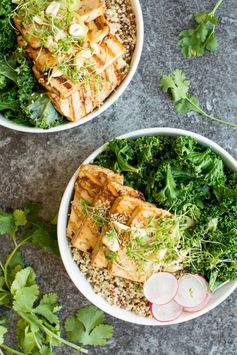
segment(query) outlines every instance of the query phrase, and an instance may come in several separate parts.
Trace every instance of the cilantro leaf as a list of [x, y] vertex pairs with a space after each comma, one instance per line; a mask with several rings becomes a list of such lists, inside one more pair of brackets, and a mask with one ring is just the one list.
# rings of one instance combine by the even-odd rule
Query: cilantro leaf
[[11, 292], [13, 296], [14, 300], [13, 307], [14, 310], [20, 312], [18, 311], [30, 312], [32, 309], [35, 301], [36, 301], [39, 291], [38, 285], [36, 284], [35, 279], [35, 274], [32, 268], [30, 267], [29, 267], [22, 270], [17, 273], [15, 279], [12, 284], [11, 288]]
[[51, 252], [57, 256], [59, 256], [59, 252], [58, 245], [56, 237], [56, 227], [57, 226], [48, 224], [47, 229], [39, 227], [34, 230], [31, 235], [31, 239], [28, 241], [46, 251]]
[[33, 286], [25, 287], [24, 287], [17, 291], [14, 297], [13, 309], [18, 312], [31, 312], [35, 301], [37, 300], [37, 297], [39, 293], [39, 289], [37, 285], [31, 285]]
[[184, 57], [201, 56], [204, 54], [205, 50], [208, 50], [212, 52], [217, 50], [218, 44], [215, 35], [216, 26], [218, 22], [215, 13], [218, 8], [223, 0], [219, 0], [213, 10], [209, 13], [200, 13], [195, 15], [194, 17], [196, 24], [195, 28], [188, 29], [180, 32], [179, 36], [180, 38], [178, 42], [179, 46], [181, 47], [181, 51]]
[[92, 346], [101, 345], [105, 345], [107, 340], [112, 337], [112, 326], [103, 324], [104, 320], [104, 316], [103, 312], [98, 309], [94, 306], [88, 306], [82, 308], [77, 311], [76, 316], [67, 318], [65, 324], [65, 328], [68, 338], [73, 341], [81, 343], [84, 345], [94, 345]]
[[68, 316], [65, 322], [65, 328], [67, 336], [70, 340], [74, 342], [78, 342], [82, 339], [85, 332], [84, 329], [83, 323], [74, 316]]
[[[28, 236], [31, 236], [30, 242], [35, 245], [40, 247], [45, 250], [51, 252], [57, 256], [59, 256], [59, 252], [57, 240], [57, 226], [55, 223], [49, 222], [43, 219], [39, 214], [41, 205], [38, 203], [28, 203], [24, 206], [27, 214], [27, 222], [29, 226]], [[26, 237], [23, 234], [22, 238]]]
[[19, 226], [23, 226], [27, 223], [26, 218], [25, 212], [21, 210], [17, 209], [12, 214], [3, 212], [4, 211], [0, 211], [0, 235], [9, 234], [7, 235], [13, 236], [17, 230]]
[[[55, 224], [55, 220], [49, 222], [43, 219], [39, 214], [41, 205], [38, 203], [26, 203], [24, 210], [17, 209], [11, 213], [7, 213], [3, 211], [0, 211], [0, 235], [8, 234], [9, 236], [13, 237], [13, 240], [16, 236], [23, 240], [29, 237], [28, 242], [40, 247], [45, 250], [59, 256], [59, 252], [57, 240], [57, 225]], [[20, 233], [21, 229], [18, 228], [24, 225], [24, 233]]]
[[8, 260], [8, 279], [10, 283], [11, 284], [12, 284], [18, 271], [22, 270], [25, 267], [23, 258], [22, 257], [21, 253], [18, 249], [12, 256], [10, 253], [7, 259], [11, 256], [11, 258], [12, 259]]
[[23, 319], [20, 319], [17, 323], [16, 332], [17, 340], [20, 347], [21, 348], [28, 354], [38, 350], [38, 347], [41, 347], [43, 343], [44, 339], [38, 328], [35, 324], [28, 324], [28, 322]]
[[57, 315], [54, 314], [59, 311], [61, 308], [57, 303], [57, 295], [54, 293], [50, 293], [44, 295], [39, 304], [33, 311], [37, 314], [42, 316], [47, 319], [50, 323], [54, 324], [58, 324], [59, 323], [59, 319]]
[[21, 226], [25, 226], [27, 224], [27, 220], [25, 211], [17, 209], [13, 212], [14, 222], [15, 220], [15, 226], [17, 227]]
[[102, 346], [106, 345], [107, 340], [111, 338], [113, 334], [113, 329], [111, 325], [102, 324], [95, 327], [90, 334], [90, 339], [87, 340], [88, 345], [98, 346], [98, 345]]
[[191, 111], [194, 111], [200, 113], [201, 109], [200, 107], [199, 100], [194, 96], [188, 95], [189, 100], [185, 99], [182, 99], [177, 102], [176, 103], [175, 105], [177, 112], [183, 113], [187, 113]]
[[11, 214], [6, 213], [2, 211], [0, 211], [0, 235], [2, 235], [7, 234], [12, 235], [13, 232], [15, 228], [15, 223], [13, 215]]
[[173, 73], [173, 75], [165, 75], [161, 77], [160, 84], [163, 91], [163, 92], [167, 92], [170, 90], [175, 101], [175, 102], [186, 98], [186, 96], [189, 90], [190, 83], [186, 78], [184, 73], [180, 69], [176, 69]]
[[35, 278], [36, 276], [33, 269], [30, 267], [28, 267], [22, 270], [17, 273], [15, 279], [12, 284], [11, 288], [11, 292], [13, 295], [17, 294], [15, 293], [25, 287], [29, 287], [35, 285], [36, 285]]
[[175, 69], [171, 74], [167, 75], [163, 75], [160, 80], [160, 84], [161, 90], [165, 93], [170, 92], [171, 96], [175, 102], [175, 105], [177, 112], [184, 113], [192, 112], [193, 111], [198, 113], [208, 118], [217, 122], [235, 127], [237, 127], [237, 124], [219, 119], [208, 114], [202, 109], [197, 98], [189, 93], [190, 83], [187, 79], [185, 73], [179, 69]]

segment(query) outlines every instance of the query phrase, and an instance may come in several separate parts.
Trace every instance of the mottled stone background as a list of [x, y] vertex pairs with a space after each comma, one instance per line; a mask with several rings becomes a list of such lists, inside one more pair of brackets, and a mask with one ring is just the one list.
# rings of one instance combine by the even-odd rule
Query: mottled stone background
[[[176, 68], [183, 68], [191, 82], [192, 92], [199, 97], [201, 103], [207, 111], [223, 119], [237, 121], [237, 94], [236, 87], [237, 65], [237, 0], [225, 0], [218, 11], [219, 24], [216, 32], [219, 44], [218, 52], [205, 54], [203, 58], [184, 59], [180, 53], [177, 43], [177, 36], [180, 31], [193, 23], [191, 14], [212, 9], [216, 0], [141, 0], [145, 23], [145, 40], [143, 53], [139, 68], [130, 86], [118, 102], [99, 117], [85, 125], [63, 133], [37, 135], [20, 133], [0, 127], [0, 207], [5, 209], [19, 207], [27, 200], [42, 201], [45, 216], [53, 217], [57, 211], [61, 197], [70, 177], [81, 162], [96, 148], [113, 137], [138, 128], [168, 126], [188, 129], [202, 134], [218, 143], [237, 158], [237, 129], [214, 123], [193, 113], [189, 115], [180, 115], [175, 112], [173, 102], [160, 91], [158, 84], [161, 75], [169, 72]], [[108, 321], [114, 325], [114, 337], [105, 348], [93, 348], [89, 354], [134, 355], [152, 354], [167, 355], [220, 355], [237, 355], [237, 304], [235, 292], [216, 309], [198, 319], [179, 325], [154, 328], [132, 325], [108, 316]], [[57, 291], [63, 305], [62, 318], [74, 311], [77, 307], [88, 303], [70, 281], [60, 260], [33, 247], [28, 247], [24, 249], [25, 260], [34, 266], [40, 276], [40, 281], [44, 291]], [[8, 241], [5, 237], [1, 242], [0, 250], [8, 248]], [[70, 354], [70, 351], [61, 349], [57, 354]], [[10, 333], [9, 344], [13, 346], [14, 338]]]

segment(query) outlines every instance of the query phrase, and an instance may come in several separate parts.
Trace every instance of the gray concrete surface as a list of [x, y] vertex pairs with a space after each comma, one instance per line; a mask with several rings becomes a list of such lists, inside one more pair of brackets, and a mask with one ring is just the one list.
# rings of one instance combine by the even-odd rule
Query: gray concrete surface
[[[142, 4], [145, 23], [145, 41], [143, 53], [139, 68], [130, 86], [116, 104], [99, 117], [82, 127], [56, 134], [33, 135], [17, 133], [0, 127], [0, 207], [5, 209], [18, 207], [28, 200], [42, 201], [44, 215], [51, 217], [56, 213], [63, 192], [70, 177], [81, 162], [96, 148], [111, 138], [138, 128], [168, 126], [188, 129], [206, 136], [219, 144], [237, 158], [237, 129], [211, 122], [195, 114], [182, 115], [175, 113], [172, 101], [160, 91], [158, 84], [161, 75], [169, 72], [176, 68], [183, 68], [191, 82], [192, 91], [199, 99], [204, 108], [220, 118], [237, 122], [237, 92], [236, 87], [237, 65], [237, 7], [236, 0], [225, 0], [218, 11], [219, 24], [216, 32], [220, 49], [215, 53], [206, 53], [202, 58], [184, 59], [181, 55], [177, 44], [177, 33], [192, 23], [191, 14], [211, 9], [216, 1], [154, 0], [142, 0]], [[198, 319], [180, 325], [155, 328], [132, 325], [108, 316], [108, 321], [114, 325], [114, 336], [107, 347], [90, 349], [90, 354], [130, 355], [146, 355], [150, 354], [169, 355], [237, 355], [237, 292], [234, 292], [227, 300], [214, 310]], [[44, 291], [57, 291], [63, 305], [62, 318], [73, 312], [77, 307], [88, 303], [68, 278], [61, 261], [34, 247], [28, 247], [23, 249], [26, 261], [34, 266], [40, 276], [40, 281]], [[8, 249], [8, 239], [1, 239], [0, 250]], [[57, 354], [71, 354], [71, 351], [60, 349]], [[13, 345], [13, 334], [10, 334], [9, 344]]]

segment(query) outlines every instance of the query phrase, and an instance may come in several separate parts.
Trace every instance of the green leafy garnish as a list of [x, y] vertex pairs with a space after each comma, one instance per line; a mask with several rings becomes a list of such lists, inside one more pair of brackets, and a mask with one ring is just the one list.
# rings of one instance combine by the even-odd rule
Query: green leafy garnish
[[218, 8], [223, 0], [219, 0], [212, 11], [208, 13], [199, 13], [194, 16], [197, 25], [195, 28], [191, 28], [183, 31], [179, 34], [180, 38], [178, 42], [181, 48], [181, 51], [184, 57], [198, 56], [202, 56], [206, 50], [213, 52], [217, 50], [218, 44], [215, 35], [216, 26], [218, 22], [216, 15], [215, 15]]
[[[36, 203], [27, 203], [22, 211], [18, 209], [9, 214], [0, 210], [0, 235], [7, 234], [15, 240], [19, 237], [19, 240], [23, 240], [27, 238], [28, 242], [36, 245], [42, 248], [55, 254], [55, 255], [59, 255], [57, 240], [56, 225], [51, 222], [47, 222], [39, 215], [40, 211], [40, 204]], [[20, 227], [24, 226], [23, 233]]]
[[[146, 232], [134, 234], [129, 238], [128, 252], [137, 262], [142, 267], [148, 259], [156, 260], [160, 265], [175, 261], [178, 254], [182, 260], [182, 266], [186, 272], [202, 274], [209, 282], [212, 290], [220, 284], [228, 280], [237, 280], [237, 174], [224, 166], [222, 159], [208, 147], [201, 146], [197, 141], [190, 137], [149, 136], [133, 140], [129, 139], [115, 140], [107, 144], [106, 148], [96, 159], [94, 163], [109, 168], [116, 170], [118, 166], [118, 160], [114, 150], [114, 145], [127, 149], [127, 155], [122, 158], [133, 167], [135, 171], [124, 171], [125, 185], [129, 185], [143, 193], [147, 201], [154, 203], [160, 208], [168, 210], [172, 213], [173, 218], [167, 218], [157, 227], [151, 224]], [[116, 261], [116, 254], [108, 252], [107, 257], [112, 262]], [[180, 91], [185, 93], [185, 87]], [[174, 93], [179, 97], [179, 91]], [[163, 254], [158, 252], [163, 248]]]
[[[33, 73], [31, 63], [26, 59], [22, 49], [17, 45], [16, 32], [12, 23], [12, 18], [16, 5], [13, 4], [11, 0], [2, 0], [0, 6], [0, 112], [3, 113], [4, 117], [22, 125], [34, 126], [40, 128], [46, 129], [62, 123], [64, 119], [55, 109], [46, 93], [45, 89], [38, 84]], [[34, 1], [34, 11], [37, 11], [37, 5], [38, 1]], [[29, 1], [26, 5], [29, 6]]]
[[182, 113], [186, 113], [194, 111], [208, 118], [217, 122], [235, 127], [237, 127], [237, 124], [230, 122], [225, 121], [214, 117], [206, 113], [201, 107], [197, 98], [189, 93], [190, 83], [187, 79], [183, 71], [177, 68], [174, 72], [168, 75], [163, 75], [160, 81], [161, 90], [166, 93], [169, 92], [175, 102], [176, 111]]
[[58, 304], [56, 293], [50, 293], [41, 295], [39, 287], [36, 281], [36, 274], [33, 268], [25, 265], [20, 249], [24, 245], [28, 242], [31, 242], [57, 254], [58, 250], [56, 242], [56, 224], [48, 222], [39, 216], [39, 205], [34, 203], [28, 203], [23, 210], [18, 209], [11, 213], [0, 211], [0, 235], [7, 234], [11, 237], [14, 246], [11, 252], [4, 258], [0, 258], [0, 306], [9, 308], [17, 314], [18, 318], [16, 329], [17, 339], [19, 350], [14, 349], [5, 344], [4, 336], [7, 332], [7, 319], [0, 319], [0, 354], [2, 348], [8, 354], [26, 355], [30, 354], [51, 355], [55, 354], [54, 348], [65, 345], [75, 352], [89, 353], [82, 345], [105, 345], [107, 340], [111, 338], [112, 334], [112, 326], [104, 324], [104, 313], [93, 306], [89, 306], [78, 310], [76, 316], [67, 318], [65, 324], [65, 329], [69, 339], [65, 339], [62, 335], [62, 329], [58, 313], [62, 307]]
[[99, 209], [90, 205], [86, 200], [82, 199], [80, 199], [80, 203], [83, 208], [82, 210], [84, 214], [92, 219], [92, 221], [100, 227], [102, 228], [104, 226], [108, 223], [108, 219], [106, 217], [105, 213]]
[[7, 53], [15, 48], [16, 44], [16, 34], [10, 23], [9, 18], [11, 14], [14, 7], [14, 5], [11, 0], [1, 0], [0, 5], [0, 53], [6, 54]]
[[79, 342], [85, 345], [91, 345], [95, 346], [100, 345], [105, 345], [107, 340], [111, 338], [113, 331], [112, 326], [104, 324], [104, 316], [103, 312], [98, 309], [94, 306], [89, 306], [80, 309], [74, 317], [70, 317], [66, 319], [65, 326], [66, 332], [69, 339], [75, 342]]
[[118, 256], [118, 252], [109, 251], [109, 250], [105, 252], [105, 255], [108, 261], [108, 263], [114, 263], [116, 260]]

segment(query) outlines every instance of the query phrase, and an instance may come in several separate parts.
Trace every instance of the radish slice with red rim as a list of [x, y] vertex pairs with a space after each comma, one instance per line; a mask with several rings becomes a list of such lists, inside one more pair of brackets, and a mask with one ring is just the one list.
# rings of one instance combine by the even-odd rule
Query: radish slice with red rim
[[208, 292], [205, 298], [198, 306], [194, 307], [185, 307], [184, 310], [186, 312], [197, 312], [203, 309], [209, 302], [211, 298], [211, 292]]
[[165, 305], [151, 304], [151, 312], [153, 316], [157, 321], [164, 322], [168, 322], [172, 321], [176, 319], [181, 315], [183, 311], [183, 307], [178, 304], [174, 301], [173, 300]]
[[208, 291], [208, 285], [206, 281], [202, 276], [198, 275], [187, 274], [182, 277], [178, 280], [178, 289], [177, 293], [174, 298], [177, 303], [184, 307], [186, 307], [191, 308], [196, 307], [202, 303], [207, 295]]
[[178, 289], [178, 281], [174, 275], [170, 273], [166, 272], [159, 272], [154, 274], [145, 282], [144, 287], [144, 294], [147, 299], [152, 303], [160, 304], [161, 305], [166, 304], [172, 300], [176, 294]]

